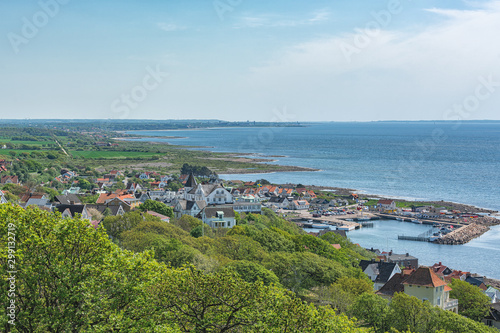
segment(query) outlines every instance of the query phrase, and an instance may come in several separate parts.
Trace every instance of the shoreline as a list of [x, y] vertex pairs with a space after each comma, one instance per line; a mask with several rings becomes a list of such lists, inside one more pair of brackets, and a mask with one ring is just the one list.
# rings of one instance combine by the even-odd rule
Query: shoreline
[[[282, 172], [314, 172], [323, 171], [320, 169], [297, 166], [290, 166], [275, 164], [267, 164], [270, 162], [275, 162], [279, 161], [266, 158], [274, 158], [287, 157], [282, 155], [269, 155], [253, 153], [218, 152], [210, 150], [205, 151], [213, 154], [224, 154], [226, 157], [212, 157], [207, 159], [222, 160], [227, 160], [252, 163], [258, 163], [263, 166], [270, 166], [274, 169], [257, 169], [231, 168], [225, 171], [220, 172], [221, 175], [239, 175], [243, 174], [254, 175], [272, 174]], [[463, 208], [457, 210], [470, 209], [479, 212], [483, 212], [498, 216], [500, 224], [500, 211], [492, 208], [487, 208], [465, 203], [442, 200], [437, 200], [421, 198], [406, 197], [398, 195], [376, 194], [369, 193], [364, 190], [326, 186], [309, 185], [305, 184], [303, 185], [314, 190], [321, 190], [334, 191], [340, 195], [348, 195], [352, 193], [357, 193], [367, 197], [382, 199], [389, 199], [407, 202], [418, 201], [437, 205]], [[135, 138], [140, 139], [146, 138], [173, 139], [187, 137], [165, 136], [160, 136], [156, 137], [150, 136], [144, 136], [142, 137], [122, 137], [113, 139], [128, 141]], [[151, 141], [150, 143], [160, 144], [164, 144], [176, 147], [177, 146], [181, 149], [190, 149], [183, 146], [164, 142]], [[193, 130], [205, 130], [208, 128], [194, 128], [190, 129], [154, 130], [157, 131], [170, 131]], [[201, 148], [214, 148], [216, 147], [193, 146], [194, 149]], [[295, 184], [287, 184], [284, 186], [297, 185]], [[122, 133], [126, 133], [126, 131], [115, 131]], [[147, 130], [137, 130], [134, 132], [141, 131], [149, 131]], [[143, 143], [148, 141], [139, 141]], [[256, 156], [252, 159], [250, 156]]]

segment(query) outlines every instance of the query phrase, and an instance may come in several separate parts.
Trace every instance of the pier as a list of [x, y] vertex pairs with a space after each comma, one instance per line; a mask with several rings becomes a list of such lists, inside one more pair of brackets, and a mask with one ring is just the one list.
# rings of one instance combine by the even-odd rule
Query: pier
[[[467, 224], [468, 223], [459, 223], [447, 221], [436, 219], [424, 218], [426, 219], [420, 218], [417, 219], [423, 222], [421, 223], [424, 224], [431, 225], [438, 224], [447, 225], [451, 225], [454, 227], [461, 227]], [[411, 222], [411, 220], [415, 218], [413, 217], [406, 217], [398, 215], [389, 214], [381, 213], [375, 213], [373, 214], [379, 217], [379, 218], [386, 219], [396, 220], [396, 218], [402, 218], [404, 223], [405, 222]]]

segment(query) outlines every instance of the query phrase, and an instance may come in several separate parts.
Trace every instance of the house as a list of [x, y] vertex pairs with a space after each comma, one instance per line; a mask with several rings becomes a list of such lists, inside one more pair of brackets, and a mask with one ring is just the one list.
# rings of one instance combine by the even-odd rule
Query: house
[[62, 192], [63, 195], [70, 194], [79, 194], [81, 189], [79, 188], [81, 187], [70, 187], [70, 189], [64, 190]]
[[233, 209], [229, 207], [211, 206], [207, 206], [198, 214], [198, 218], [202, 219], [202, 221], [208, 225], [213, 228], [231, 228], [236, 225], [235, 217], [235, 213]]
[[281, 209], [288, 209], [290, 205], [290, 202], [287, 197], [271, 197], [269, 201], [267, 202], [272, 206], [274, 206]]
[[482, 291], [486, 291], [487, 289], [487, 287], [484, 282], [484, 277], [480, 276], [472, 276], [470, 275], [466, 277], [465, 282], [466, 282], [472, 285], [479, 287]]
[[490, 286], [483, 292], [490, 298], [491, 302], [491, 303], [495, 303], [500, 302], [500, 290], [497, 289]]
[[0, 184], [11, 184], [9, 183], [15, 184], [19, 184], [18, 176], [11, 176], [5, 175], [7, 176], [2, 176], [0, 179]]
[[170, 221], [170, 217], [157, 213], [153, 211], [147, 211], [146, 213], [153, 216], [160, 218], [161, 221], [169, 223]]
[[448, 310], [457, 313], [458, 311], [458, 300], [449, 298], [449, 293], [451, 289], [448, 285], [435, 274], [431, 268], [422, 266], [408, 275], [401, 273], [396, 274], [376, 293], [386, 299], [391, 299], [395, 292], [403, 292], [408, 295], [413, 296], [423, 301], [429, 301], [431, 305], [436, 306], [444, 310]]
[[443, 277], [448, 275], [452, 273], [452, 270], [446, 266], [442, 265], [442, 263], [440, 262], [435, 264], [430, 268], [435, 272], [433, 273], [435, 273], [442, 278]]
[[448, 275], [444, 276], [444, 280], [449, 283], [453, 280], [451, 279], [460, 279], [461, 281], [465, 281], [465, 280], [470, 273], [471, 272], [465, 272], [454, 270]]
[[126, 190], [131, 193], [134, 193], [142, 190], [141, 186], [138, 184], [129, 182], [126, 186]]
[[3, 204], [8, 202], [5, 196], [5, 194], [1, 189], [0, 192], [0, 204]]
[[78, 204], [82, 204], [82, 203], [77, 195], [73, 194], [68, 194], [66, 195], [61, 195], [55, 196], [55, 200], [54, 201], [56, 205], [61, 204], [71, 205]]
[[80, 214], [81, 218], [84, 219], [91, 220], [91, 217], [86, 208], [86, 205], [80, 205], [82, 204], [78, 205], [56, 205], [55, 209], [60, 212], [63, 218], [73, 218], [77, 215], [75, 214]]
[[[102, 214], [104, 214], [107, 210], [111, 216], [116, 216], [125, 214], [126, 210], [123, 207], [127, 207], [125, 202], [124, 205], [109, 205], [103, 204], [99, 205], [87, 204], [87, 210], [91, 209], [95, 209]], [[126, 211], [128, 211], [131, 209], [127, 208], [130, 209]]]
[[189, 215], [194, 217], [199, 214], [201, 210], [207, 206], [206, 202], [202, 200], [198, 201], [185, 200], [181, 199], [177, 203], [174, 207], [174, 214], [176, 218], [180, 218], [183, 215]]
[[185, 186], [184, 196], [184, 200], [193, 201], [204, 201], [208, 204], [226, 204], [233, 203], [233, 197], [231, 193], [226, 189], [219, 184], [198, 184], [193, 174], [191, 172]]
[[145, 180], [150, 178], [149, 175], [149, 173], [145, 172], [142, 173], [137, 175], [136, 174], [136, 178], [138, 178], [142, 180]]
[[395, 211], [397, 207], [396, 206], [396, 202], [393, 200], [379, 200], [376, 206], [380, 211]]
[[323, 210], [324, 209], [328, 209], [330, 206], [330, 201], [326, 199], [323, 199], [317, 198], [310, 201], [310, 206], [315, 208]]
[[409, 253], [403, 254], [395, 254], [391, 251], [389, 252], [382, 252], [381, 256], [385, 261], [397, 263], [400, 267], [410, 268], [418, 268], [418, 258], [409, 255]]
[[[96, 204], [107, 204], [116, 198], [127, 203], [131, 208], [133, 208], [137, 207], [140, 203], [139, 199], [137, 199], [134, 195], [130, 194], [124, 194], [119, 191], [118, 192], [112, 193], [107, 192], [105, 193], [101, 193], [98, 198], [96, 202]], [[119, 201], [116, 202], [119, 203]]]
[[384, 285], [397, 273], [401, 273], [400, 267], [395, 263], [391, 263], [379, 261], [377, 262], [374, 260], [369, 261], [367, 260], [361, 260], [359, 265], [363, 272], [370, 277], [370, 278], [374, 283], [374, 290], [378, 290]]
[[223, 205], [230, 207], [235, 211], [239, 213], [248, 213], [261, 214], [262, 210], [262, 203], [254, 197], [252, 196], [243, 196], [238, 199], [235, 203], [227, 205]]
[[37, 206], [40, 208], [42, 208], [49, 211], [52, 211], [52, 205], [48, 199], [44, 197], [41, 198], [37, 197], [30, 197], [22, 206], [25, 208], [29, 206]]
[[489, 313], [487, 317], [483, 319], [483, 323], [487, 325], [488, 326], [493, 327], [500, 331], [500, 303], [498, 302], [490, 305]]
[[291, 206], [292, 209], [295, 210], [305, 210], [309, 209], [309, 202], [305, 200], [293, 200]]

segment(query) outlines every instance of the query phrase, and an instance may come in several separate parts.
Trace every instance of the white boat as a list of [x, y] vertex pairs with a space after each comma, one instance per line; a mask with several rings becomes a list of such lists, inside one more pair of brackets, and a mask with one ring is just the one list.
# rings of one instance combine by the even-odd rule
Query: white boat
[[350, 231], [355, 230], [355, 225], [342, 225], [344, 226], [339, 226], [338, 225], [337, 230], [341, 230]]
[[417, 224], [422, 224], [422, 221], [421, 221], [417, 219], [412, 219], [411, 222]]
[[404, 218], [400, 217], [396, 217], [396, 220], [400, 221], [404, 221]]
[[357, 218], [356, 220], [359, 221], [368, 221], [372, 219], [369, 217], [363, 216], [362, 214], [362, 216]]

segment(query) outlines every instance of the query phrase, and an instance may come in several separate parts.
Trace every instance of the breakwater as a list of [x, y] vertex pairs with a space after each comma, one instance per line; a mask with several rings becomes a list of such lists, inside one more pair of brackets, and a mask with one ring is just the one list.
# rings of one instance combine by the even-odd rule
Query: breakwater
[[464, 244], [470, 241], [475, 238], [480, 236], [490, 230], [490, 228], [486, 226], [473, 223], [470, 224], [462, 227], [452, 232], [437, 240], [436, 243], [440, 244], [451, 245], [457, 245]]

